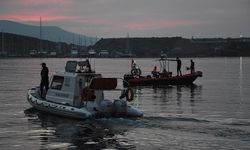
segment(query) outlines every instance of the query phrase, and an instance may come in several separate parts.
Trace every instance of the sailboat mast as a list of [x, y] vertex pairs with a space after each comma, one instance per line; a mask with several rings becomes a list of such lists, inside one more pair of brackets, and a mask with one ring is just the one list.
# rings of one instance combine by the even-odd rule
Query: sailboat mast
[[42, 20], [40, 16], [40, 48], [39, 46], [40, 53], [41, 55], [42, 47]]
[[2, 55], [4, 55], [4, 33], [2, 28]]

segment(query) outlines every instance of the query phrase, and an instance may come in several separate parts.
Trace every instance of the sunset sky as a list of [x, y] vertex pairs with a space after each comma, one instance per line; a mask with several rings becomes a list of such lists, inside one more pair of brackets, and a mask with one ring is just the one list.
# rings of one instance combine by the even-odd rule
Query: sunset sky
[[124, 37], [128, 34], [132, 37], [163, 37], [182, 36], [187, 38], [196, 37], [238, 37], [243, 36], [250, 37], [250, 0], [0, 0], [0, 20], [10, 20], [33, 25], [39, 25], [40, 15], [42, 18], [42, 24], [46, 26], [57, 26], [71, 32], [83, 34], [90, 36], [94, 36], [108, 38]]

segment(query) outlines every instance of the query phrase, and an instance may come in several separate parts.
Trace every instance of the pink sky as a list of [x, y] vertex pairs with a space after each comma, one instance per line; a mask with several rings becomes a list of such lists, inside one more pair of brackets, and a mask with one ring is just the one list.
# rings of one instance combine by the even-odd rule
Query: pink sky
[[70, 4], [71, 2], [71, 0], [22, 0], [17, 2], [21, 3], [19, 4], [30, 5], [30, 6], [34, 5], [49, 4]]
[[41, 15], [42, 17], [42, 21], [54, 21], [61, 20], [65, 21], [70, 20], [79, 19], [78, 17], [72, 16], [65, 16], [53, 15], [48, 14], [50, 13], [45, 13], [43, 14], [26, 14], [28, 15], [24, 14], [23, 15], [21, 14], [12, 14], [4, 15], [0, 15], [0, 18], [4, 20], [8, 20], [24, 22], [39, 22], [40, 20]]
[[[208, 1], [204, 0], [188, 0], [175, 2], [168, 0], [156, 0], [153, 2], [150, 0], [129, 0], [127, 1], [121, 0], [46, 0], [12, 0], [8, 1], [0, 1], [0, 20], [10, 20], [25, 23], [38, 25], [41, 17], [44, 25], [57, 26], [69, 31], [85, 34], [90, 34], [90, 36], [115, 37], [124, 36], [129, 32], [133, 36], [179, 36], [180, 32], [183, 36], [190, 36], [202, 33], [203, 35], [212, 36], [219, 33], [226, 36], [245, 35], [250, 35], [249, 30], [250, 21], [249, 17], [250, 13], [250, 3], [246, 0], [240, 0], [236, 2], [233, 0], [222, 0], [219, 2], [215, 0]], [[238, 26], [236, 30], [234, 25]], [[223, 3], [225, 1], [228, 3]]]

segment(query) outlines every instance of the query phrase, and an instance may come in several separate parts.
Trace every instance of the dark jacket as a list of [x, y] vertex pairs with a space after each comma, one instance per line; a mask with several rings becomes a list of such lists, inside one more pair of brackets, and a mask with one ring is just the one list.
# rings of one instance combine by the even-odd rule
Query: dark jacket
[[41, 82], [47, 84], [48, 84], [49, 78], [48, 74], [49, 74], [48, 66], [47, 68], [46, 66], [42, 68], [41, 73]]
[[182, 63], [180, 59], [177, 59], [177, 69], [180, 69], [182, 64]]

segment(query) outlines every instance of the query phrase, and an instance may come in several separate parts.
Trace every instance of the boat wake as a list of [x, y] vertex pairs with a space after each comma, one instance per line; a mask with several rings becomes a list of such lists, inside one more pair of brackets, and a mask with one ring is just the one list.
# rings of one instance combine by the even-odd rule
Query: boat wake
[[156, 128], [164, 130], [171, 130], [181, 132], [185, 132], [195, 134], [208, 134], [206, 135], [217, 137], [231, 139], [235, 139], [243, 141], [250, 141], [250, 121], [248, 120], [235, 120], [231, 122], [225, 121], [211, 121], [203, 119], [190, 118], [180, 117], [144, 117], [140, 120], [144, 126], [144, 128]]
[[[164, 147], [172, 144], [171, 141], [167, 142], [162, 142], [168, 140], [178, 138], [181, 140], [187, 140], [186, 137], [178, 137], [185, 135], [189, 137], [191, 141], [204, 141], [209, 143], [210, 140], [221, 141], [227, 141], [236, 140], [242, 142], [246, 145], [250, 140], [250, 122], [247, 120], [236, 120], [214, 121], [202, 118], [187, 117], [179, 116], [172, 116], [170, 115], [165, 117], [145, 116], [141, 118], [111, 118], [113, 117], [83, 120], [75, 120], [61, 117], [49, 114], [32, 109], [27, 109], [25, 113], [31, 123], [38, 124], [40, 123], [44, 130], [49, 130], [51, 134], [46, 134], [42, 129], [40, 135], [46, 136], [47, 140], [43, 143], [45, 148], [56, 146], [75, 147], [82, 149], [103, 149], [107, 148], [116, 149], [135, 149], [139, 146], [141, 148], [143, 144], [148, 145], [142, 142], [146, 139], [150, 143], [156, 143], [158, 147]], [[155, 136], [163, 138], [163, 139], [155, 141]], [[148, 131], [154, 131], [154, 134]], [[46, 143], [50, 143], [50, 145], [46, 145]], [[62, 143], [58, 145], [57, 143]]]
[[[123, 137], [124, 133], [128, 131], [128, 129], [121, 126], [119, 128], [118, 124], [123, 124], [126, 126], [130, 125], [133, 126], [134, 120], [123, 118], [101, 118], [97, 119], [77, 120], [63, 117], [40, 111], [34, 108], [29, 108], [24, 111], [25, 115], [28, 117], [28, 121], [33, 124], [40, 124], [43, 129], [28, 134], [37, 134], [33, 136], [42, 136], [40, 137], [47, 140], [42, 144], [44, 149], [63, 148], [73, 148], [77, 147], [79, 149], [102, 149], [106, 148], [115, 149], [135, 149], [134, 145], [129, 143], [127, 139]], [[49, 132], [51, 134], [46, 134]]]

